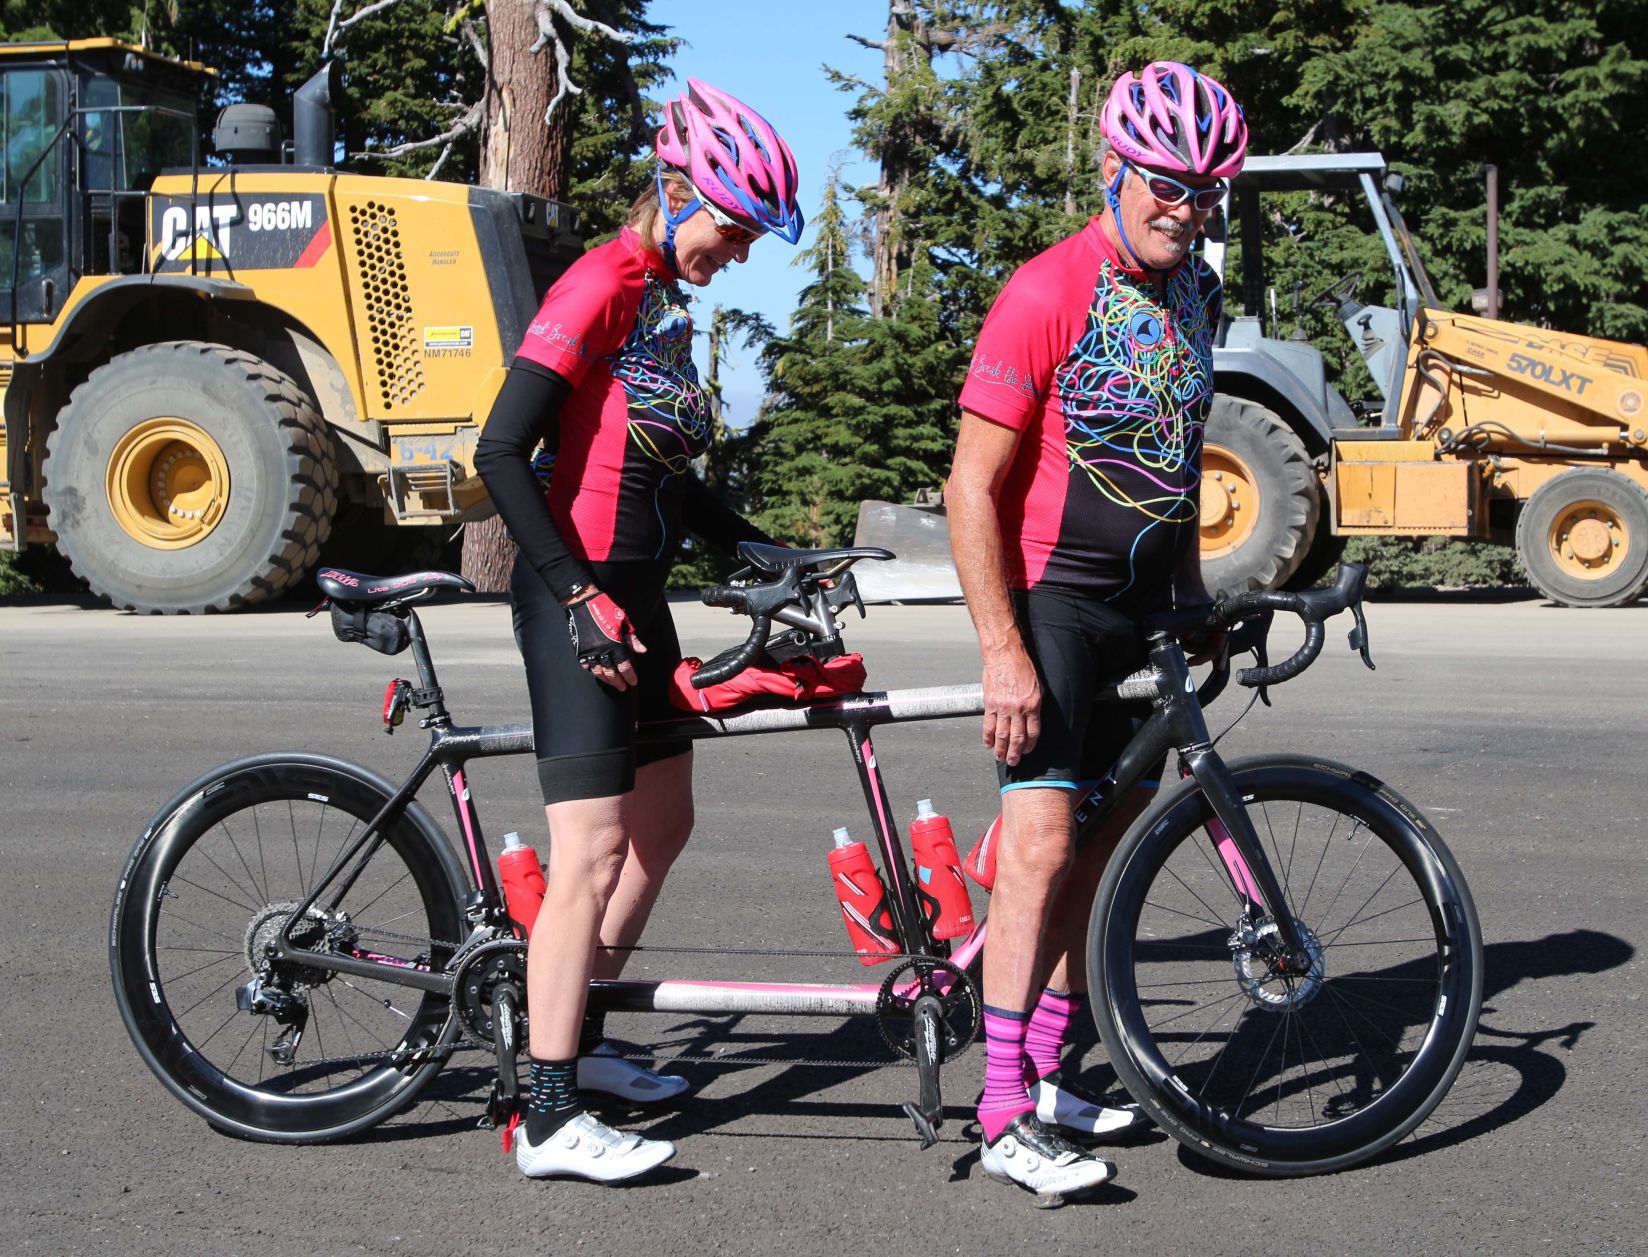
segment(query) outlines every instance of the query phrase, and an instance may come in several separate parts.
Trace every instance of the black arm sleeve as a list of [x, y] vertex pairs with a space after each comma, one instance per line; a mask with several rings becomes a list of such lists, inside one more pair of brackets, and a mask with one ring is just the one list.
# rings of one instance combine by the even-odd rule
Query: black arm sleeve
[[518, 357], [509, 371], [475, 448], [475, 467], [506, 526], [528, 563], [539, 572], [558, 600], [570, 597], [582, 586], [594, 583], [590, 565], [570, 550], [551, 515], [542, 485], [532, 467], [532, 453], [541, 441], [551, 451], [558, 448], [560, 410], [572, 392], [571, 384], [554, 372]]
[[682, 519], [685, 526], [715, 547], [729, 554], [736, 554], [737, 543], [744, 541], [753, 541], [765, 544], [775, 544], [773, 538], [725, 504], [706, 487], [695, 473], [689, 470], [683, 474], [682, 499]]

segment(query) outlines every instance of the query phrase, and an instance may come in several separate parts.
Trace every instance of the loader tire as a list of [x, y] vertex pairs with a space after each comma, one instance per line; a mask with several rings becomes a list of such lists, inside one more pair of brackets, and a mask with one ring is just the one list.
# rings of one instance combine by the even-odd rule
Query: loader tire
[[1306, 558], [1321, 518], [1321, 491], [1303, 443], [1275, 412], [1255, 403], [1222, 394], [1214, 397], [1204, 436], [1200, 518], [1202, 573], [1207, 588], [1215, 597], [1282, 586]]
[[1641, 596], [1648, 583], [1648, 493], [1627, 477], [1603, 468], [1578, 468], [1563, 472], [1534, 491], [1518, 517], [1515, 542], [1518, 557], [1534, 585], [1550, 600], [1570, 607], [1609, 607], [1627, 604]]
[[227, 612], [278, 596], [307, 573], [329, 533], [337, 503], [337, 470], [330, 437], [312, 402], [289, 377], [250, 354], [222, 345], [180, 340], [144, 346], [119, 355], [92, 373], [73, 393], [48, 441], [43, 494], [60, 549], [92, 590], [119, 607], [146, 613]]

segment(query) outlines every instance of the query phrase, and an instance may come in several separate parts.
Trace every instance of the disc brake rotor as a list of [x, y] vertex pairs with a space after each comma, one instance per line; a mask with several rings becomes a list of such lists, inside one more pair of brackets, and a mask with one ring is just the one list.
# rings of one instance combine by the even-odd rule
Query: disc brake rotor
[[1325, 978], [1323, 948], [1318, 938], [1302, 923], [1296, 921], [1295, 926], [1311, 962], [1309, 972], [1301, 977], [1282, 971], [1275, 961], [1282, 951], [1277, 925], [1272, 921], [1249, 928], [1245, 926], [1231, 937], [1232, 958], [1238, 986], [1257, 1007], [1281, 1010], [1302, 1006], [1318, 994]]

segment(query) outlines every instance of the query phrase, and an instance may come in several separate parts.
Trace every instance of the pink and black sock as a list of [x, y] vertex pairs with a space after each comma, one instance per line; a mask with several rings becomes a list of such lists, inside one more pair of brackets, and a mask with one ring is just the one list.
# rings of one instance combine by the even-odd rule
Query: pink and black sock
[[1048, 988], [1043, 990], [1028, 1019], [1025, 1048], [1026, 1057], [1025, 1082], [1031, 1084], [1056, 1072], [1060, 1066], [1060, 1059], [1071, 1038], [1072, 1028], [1085, 1005], [1086, 997], [1084, 992], [1069, 993]]
[[986, 1142], [993, 1143], [1017, 1116], [1034, 1110], [1024, 1082], [1024, 1049], [1030, 1014], [984, 1005], [983, 1012], [986, 1054], [986, 1069], [984, 1089], [979, 1105], [978, 1114]]

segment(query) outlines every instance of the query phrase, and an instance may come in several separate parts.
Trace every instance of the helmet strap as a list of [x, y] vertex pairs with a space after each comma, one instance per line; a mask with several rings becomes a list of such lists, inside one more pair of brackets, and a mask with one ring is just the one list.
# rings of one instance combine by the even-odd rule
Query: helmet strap
[[1127, 174], [1129, 165], [1124, 158], [1115, 177], [1106, 188], [1105, 193], [1106, 202], [1112, 216], [1122, 246], [1128, 256], [1132, 261], [1134, 268], [1141, 271], [1145, 269], [1127, 237], [1120, 212], [1119, 193]]
[[675, 249], [676, 229], [702, 207], [702, 202], [696, 194], [682, 208], [678, 213], [673, 213], [670, 208], [664, 171], [661, 167], [656, 174], [660, 213], [664, 216], [666, 226], [661, 248], [665, 261], [677, 278], [681, 277]]

